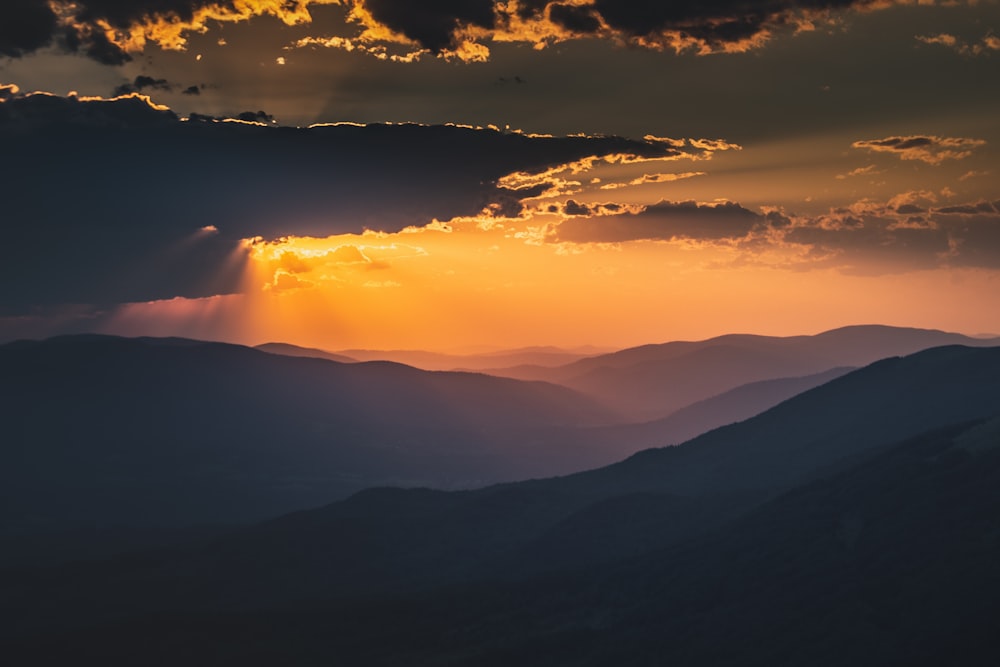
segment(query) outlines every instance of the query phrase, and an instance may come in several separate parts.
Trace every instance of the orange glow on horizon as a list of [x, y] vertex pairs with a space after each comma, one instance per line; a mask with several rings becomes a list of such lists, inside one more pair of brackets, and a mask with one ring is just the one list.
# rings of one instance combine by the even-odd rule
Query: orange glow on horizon
[[732, 332], [784, 335], [813, 333], [850, 324], [879, 323], [980, 333], [1000, 329], [998, 317], [973, 306], [995, 299], [1000, 280], [995, 271], [940, 269], [880, 276], [848, 275], [834, 269], [796, 271], [748, 261], [733, 249], [689, 242], [637, 242], [575, 246], [537, 242], [527, 226], [501, 220], [490, 226], [475, 218], [390, 234], [370, 232], [319, 238], [248, 239], [249, 257], [245, 295], [136, 304], [126, 307], [107, 330], [134, 334], [183, 335], [253, 344], [276, 340], [331, 350], [354, 348], [453, 350], [477, 346], [504, 348], [538, 345], [621, 347], [677, 339], [695, 340]]

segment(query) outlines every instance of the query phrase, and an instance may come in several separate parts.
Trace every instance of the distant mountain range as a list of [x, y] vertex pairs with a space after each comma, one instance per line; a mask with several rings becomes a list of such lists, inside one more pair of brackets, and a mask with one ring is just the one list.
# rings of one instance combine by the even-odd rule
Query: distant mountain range
[[130, 339], [86, 335], [0, 345], [0, 416], [7, 434], [0, 471], [0, 564], [104, 554], [131, 545], [167, 543], [179, 536], [205, 536], [219, 525], [254, 521], [331, 502], [372, 486], [475, 488], [498, 482], [570, 473], [611, 463], [644, 448], [678, 443], [717, 427], [745, 419], [847, 371], [840, 367], [804, 377], [780, 377], [788, 369], [863, 359], [883, 350], [901, 348], [956, 335], [905, 329], [860, 326], [809, 338], [727, 337], [726, 353], [718, 357], [718, 340], [637, 348], [548, 370], [555, 374], [619, 372], [626, 379], [644, 365], [636, 360], [674, 354], [693, 375], [670, 376], [679, 387], [727, 387], [742, 375], [718, 368], [719, 358], [740, 359], [744, 348], [763, 373], [766, 369], [752, 350], [769, 349], [774, 379], [738, 386], [650, 422], [630, 424], [599, 400], [566, 387], [468, 373], [428, 372], [390, 362], [348, 363], [312, 358], [325, 352], [275, 344], [258, 349], [180, 339]]
[[452, 354], [419, 350], [382, 350], [354, 349], [332, 352], [314, 348], [296, 346], [284, 343], [266, 343], [255, 347], [265, 351], [293, 356], [309, 356], [346, 362], [357, 361], [389, 361], [409, 365], [426, 370], [467, 371], [481, 371], [489, 368], [528, 365], [547, 367], [564, 365], [597, 353], [597, 349], [571, 350], [549, 346], [540, 346], [471, 354]]
[[[501, 377], [560, 384], [597, 400], [626, 422], [641, 424], [631, 428], [579, 434], [580, 441], [594, 442], [623, 456], [642, 448], [682, 442], [708, 430], [747, 418], [849, 370], [886, 357], [905, 355], [927, 348], [947, 345], [998, 346], [1000, 338], [974, 337], [934, 330], [868, 325], [842, 327], [812, 336], [775, 337], [735, 334], [693, 342], [681, 341], [641, 346], [599, 355], [573, 355], [555, 348], [531, 348], [474, 356], [458, 356], [416, 351], [351, 350], [340, 354], [280, 344], [269, 344], [258, 347], [276, 353], [336, 359], [387, 359], [427, 369], [472, 370]], [[543, 355], [544, 363], [522, 361], [534, 355]], [[573, 359], [565, 363], [553, 363], [568, 356]]]
[[320, 664], [495, 665], [726, 664], [993, 664], [1000, 653], [995, 634], [1000, 584], [995, 566], [1000, 550], [1000, 350], [950, 346], [880, 361], [811, 389], [754, 418], [708, 433], [676, 447], [647, 450], [609, 467], [564, 477], [455, 492], [372, 488], [339, 503], [273, 520], [202, 545], [71, 566], [1, 572], [0, 637], [5, 655], [55, 664], [70, 658], [113, 664]]
[[910, 354], [927, 348], [947, 345], [1000, 346], [1000, 338], [985, 339], [932, 330], [865, 325], [840, 328], [812, 336], [772, 337], [741, 334], [732, 334], [695, 342], [682, 341], [636, 347], [602, 355], [589, 357], [555, 368], [528, 366], [489, 369], [483, 372], [520, 379], [546, 381], [563, 385], [596, 398], [633, 421], [655, 420], [668, 416], [679, 409], [745, 384], [765, 380], [812, 375], [838, 367], [859, 367], [886, 357]]
[[[609, 353], [584, 355], [554, 348], [530, 348], [478, 355], [451, 355], [419, 351], [348, 350], [336, 353], [275, 343], [258, 346], [270, 352], [341, 360], [389, 360], [429, 370], [453, 370], [476, 371], [496, 376], [560, 384], [590, 396], [631, 422], [657, 421], [673, 415], [677, 411], [742, 386], [769, 380], [782, 380], [822, 374], [833, 369], [861, 367], [884, 357], [906, 355], [928, 348], [947, 345], [1000, 346], [1000, 337], [968, 336], [935, 330], [869, 325], [843, 327], [810, 336], [773, 337], [733, 333], [701, 341], [680, 341], [639, 346]], [[756, 400], [736, 409], [733, 417], [711, 424], [709, 428], [754, 415], [795, 393], [777, 392], [782, 399], [769, 403]], [[678, 429], [670, 441], [677, 442], [707, 430]], [[755, 386], [762, 391], [777, 391], [776, 387]], [[742, 394], [749, 398], [754, 392], [747, 390]]]
[[355, 363], [360, 360], [346, 355], [329, 352], [315, 348], [303, 347], [285, 343], [272, 342], [255, 346], [255, 349], [274, 354], [278, 354], [286, 356], [314, 358], [324, 359], [341, 363]]
[[5, 425], [4, 464], [0, 467], [2, 532], [98, 524], [180, 525], [254, 520], [328, 502], [373, 485], [464, 487], [557, 472], [608, 460], [598, 452], [590, 455], [572, 443], [537, 436], [553, 428], [571, 429], [613, 421], [616, 417], [589, 399], [560, 386], [464, 373], [432, 373], [388, 362], [342, 364], [324, 360], [277, 355], [239, 346], [172, 339], [127, 339], [98, 336], [77, 336], [0, 345], [0, 421]]
[[749, 383], [681, 408], [667, 417], [648, 422], [589, 428], [581, 431], [580, 437], [583, 442], [605, 443], [605, 447], [612, 448], [614, 442], [627, 443], [628, 447], [619, 450], [623, 457], [642, 449], [680, 443], [719, 427], [750, 418], [796, 395], [837, 378], [854, 369], [847, 367], [837, 367], [821, 373], [800, 377], [770, 379]]

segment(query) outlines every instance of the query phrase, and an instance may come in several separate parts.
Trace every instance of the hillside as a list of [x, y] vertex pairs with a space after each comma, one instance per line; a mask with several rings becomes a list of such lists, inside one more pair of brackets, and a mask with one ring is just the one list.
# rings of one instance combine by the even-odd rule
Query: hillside
[[[677, 447], [645, 451], [620, 463], [586, 473], [452, 493], [422, 489], [372, 489], [326, 507], [282, 517], [198, 549], [78, 568], [67, 593], [62, 583], [28, 581], [20, 594], [11, 593], [23, 623], [30, 623], [33, 596], [44, 590], [42, 608], [80, 609], [113, 617], [134, 606], [139, 595], [145, 608], [203, 610], [313, 607], [314, 602], [397, 596], [441, 587], [501, 580], [520, 581], [550, 570], [568, 573], [699, 541], [795, 488], [815, 484], [864, 467], [894, 443], [950, 426], [1000, 415], [1000, 348], [946, 347], [879, 362], [800, 395], [753, 419], [709, 433]], [[986, 450], [994, 432], [975, 431], [967, 446]]]
[[255, 520], [336, 500], [362, 488], [379, 485], [466, 487], [585, 468], [604, 459], [570, 443], [540, 439], [532, 434], [550, 428], [606, 423], [614, 417], [584, 397], [562, 387], [463, 373], [431, 373], [392, 363], [341, 364], [319, 359], [282, 356], [237, 346], [193, 341], [76, 336], [0, 346], [0, 417], [6, 433], [0, 477], [4, 531], [41, 530], [82, 524], [163, 526]]

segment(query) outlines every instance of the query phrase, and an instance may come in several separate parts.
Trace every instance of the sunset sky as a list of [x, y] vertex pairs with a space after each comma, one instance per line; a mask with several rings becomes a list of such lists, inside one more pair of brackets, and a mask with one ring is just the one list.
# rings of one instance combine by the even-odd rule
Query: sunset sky
[[85, 331], [135, 335], [176, 335], [253, 344], [277, 340], [329, 349], [404, 348], [462, 351], [541, 345], [617, 347], [738, 332], [788, 336], [865, 322], [1000, 334], [1000, 1], [867, 0], [663, 1], [645, 0], [228, 0], [5, 0], [0, 7], [0, 218], [5, 238], [0, 266], [0, 341]]

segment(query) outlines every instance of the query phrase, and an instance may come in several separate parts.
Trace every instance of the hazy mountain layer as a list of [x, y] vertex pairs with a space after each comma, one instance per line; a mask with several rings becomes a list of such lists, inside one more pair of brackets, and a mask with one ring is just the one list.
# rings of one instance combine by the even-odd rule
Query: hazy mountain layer
[[614, 442], [628, 446], [620, 451], [624, 457], [641, 449], [681, 443], [714, 429], [755, 416], [803, 392], [826, 383], [854, 369], [847, 368], [835, 368], [824, 372], [808, 376], [765, 380], [746, 384], [680, 409], [667, 417], [649, 422], [587, 429], [581, 436], [589, 440], [606, 443], [609, 448]]
[[[67, 570], [56, 579], [44, 573], [7, 583], [9, 602], [18, 610], [17, 623], [37, 626], [40, 614], [63, 621], [84, 610], [93, 619], [129, 617], [137, 607], [150, 610], [305, 609], [364, 597], [377, 610], [379, 598], [478, 582], [527, 580], [549, 571], [561, 571], [510, 596], [486, 584], [488, 606], [479, 608], [474, 598], [461, 600], [478, 620], [455, 621], [474, 636], [494, 604], [517, 616], [506, 604], [527, 605], [538, 626], [522, 638], [565, 623], [584, 632], [591, 617], [573, 605], [574, 590], [609, 567], [614, 578], [598, 594], [596, 626], [628, 634], [628, 623], [613, 609], [617, 586], [630, 586], [624, 606], [643, 614], [675, 614], [639, 592], [661, 581], [678, 581], [693, 609], [710, 609], [717, 598], [715, 578], [732, 576], [725, 564], [741, 560], [758, 533], [774, 543], [763, 550], [792, 548], [816, 531], [850, 543], [860, 530], [852, 513], [865, 512], [866, 497], [881, 488], [886, 506], [876, 511], [874, 559], [884, 539], [892, 541], [892, 512], [900, 513], [900, 526], [920, 526], [919, 514], [939, 501], [911, 504], [893, 500], [897, 487], [905, 499], [922, 488], [921, 472], [949, 471], [935, 464], [957, 460], [965, 471], [941, 493], [955, 494], [961, 512], [980, 502], [970, 492], [998, 493], [985, 481], [966, 486], [964, 476], [980, 474], [976, 457], [983, 456], [982, 474], [991, 474], [997, 430], [987, 426], [968, 431], [956, 453], [941, 454], [963, 428], [929, 435], [915, 444], [898, 479], [885, 479], [874, 462], [889, 461], [889, 473], [897, 474], [890, 444], [952, 425], [1000, 415], [1000, 348], [945, 347], [879, 362], [798, 396], [751, 420], [712, 432], [677, 447], [645, 451], [618, 464], [578, 475], [451, 493], [421, 489], [373, 489], [327, 507], [282, 517], [198, 549], [153, 554]], [[663, 549], [698, 549], [683, 559], [683, 566], [705, 580], [704, 589], [691, 585], [660, 556], [642, 556]], [[795, 487], [820, 489], [836, 522], [812, 513]], [[796, 565], [788, 565], [766, 575], [793, 577]], [[641, 557], [640, 565], [612, 566], [621, 559]], [[770, 506], [792, 514], [769, 519]], [[443, 624], [455, 620], [447, 610], [439, 609]], [[813, 545], [790, 559], [809, 558]], [[969, 510], [977, 517], [996, 517], [995, 513]], [[506, 619], [518, 628], [523, 618]], [[591, 573], [578, 580], [573, 572]]]
[[878, 326], [853, 326], [829, 331], [813, 336], [773, 337], [735, 334], [694, 342], [682, 341], [636, 347], [608, 354], [590, 357], [557, 368], [521, 367], [486, 371], [501, 376], [559, 383], [594, 397], [635, 421], [646, 421], [666, 417], [679, 409], [745, 384], [764, 380], [817, 374], [836, 367], [863, 366], [885, 357], [911, 354], [920, 350], [945, 345], [989, 346], [1000, 345], [999, 339], [979, 339], [941, 331]]
[[392, 363], [339, 364], [323, 360], [280, 356], [237, 346], [189, 341], [80, 336], [0, 346], [0, 420], [4, 425], [1, 514], [5, 531], [99, 524], [179, 525], [257, 519], [328, 502], [369, 486], [390, 484], [463, 487], [583, 468], [608, 460], [565, 441], [539, 439], [535, 434], [550, 428], [606, 423], [613, 417], [590, 400], [562, 387], [462, 373], [431, 373]]

